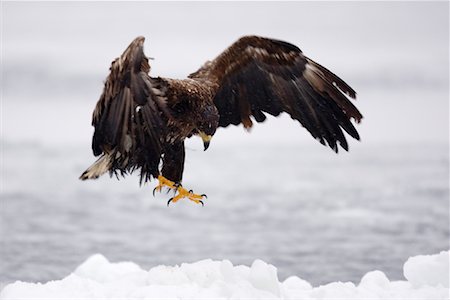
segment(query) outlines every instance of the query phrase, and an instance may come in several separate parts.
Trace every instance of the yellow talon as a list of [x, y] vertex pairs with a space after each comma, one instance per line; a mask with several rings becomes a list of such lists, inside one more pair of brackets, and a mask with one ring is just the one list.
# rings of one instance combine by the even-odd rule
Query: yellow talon
[[198, 204], [202, 204], [202, 207], [204, 204], [202, 200], [204, 196], [205, 197], [207, 196], [205, 195], [201, 195], [193, 193], [191, 190], [189, 191], [184, 188], [180, 186], [177, 189], [178, 194], [169, 200], [167, 204], [168, 205], [172, 202], [174, 203], [183, 198], [186, 198]]
[[171, 201], [172, 202], [174, 203], [183, 198], [187, 198], [191, 201], [195, 202], [195, 203], [204, 205], [203, 201], [202, 200], [204, 196], [206, 199], [206, 195], [202, 194], [203, 195], [195, 194], [192, 190], [188, 190], [159, 174], [158, 179], [158, 185], [154, 188], [153, 193], [154, 196], [156, 190], [157, 191], [160, 192], [164, 186], [168, 187], [170, 189], [176, 189], [177, 195], [176, 195], [168, 201], [167, 205], [169, 205]]

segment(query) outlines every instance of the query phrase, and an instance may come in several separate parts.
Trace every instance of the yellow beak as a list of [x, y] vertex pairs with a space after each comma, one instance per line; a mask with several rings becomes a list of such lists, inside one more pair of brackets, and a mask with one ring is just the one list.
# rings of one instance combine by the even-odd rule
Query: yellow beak
[[205, 134], [204, 132], [200, 131], [199, 134], [203, 141], [204, 145], [204, 151], [206, 151], [208, 149], [210, 142], [212, 138], [212, 136], [210, 135]]

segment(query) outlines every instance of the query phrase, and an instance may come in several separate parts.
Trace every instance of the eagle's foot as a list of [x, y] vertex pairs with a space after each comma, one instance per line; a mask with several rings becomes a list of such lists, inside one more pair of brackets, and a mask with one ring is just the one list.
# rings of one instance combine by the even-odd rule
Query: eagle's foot
[[183, 198], [186, 198], [196, 203], [196, 204], [200, 204], [204, 207], [204, 202], [201, 200], [208, 197], [204, 194], [196, 194], [191, 190], [187, 190], [181, 186], [178, 186], [177, 190], [178, 194], [176, 195], [167, 202], [168, 207], [171, 202], [174, 203]]
[[153, 190], [153, 196], [155, 196], [155, 193], [156, 191], [161, 192], [163, 187], [168, 187], [169, 191], [171, 190], [175, 190], [181, 185], [168, 179], [161, 175], [159, 175], [158, 178], [158, 184]]
[[161, 192], [163, 187], [167, 187], [169, 190], [173, 190], [177, 193], [174, 197], [170, 198], [167, 203], [168, 207], [171, 202], [174, 203], [183, 198], [186, 198], [198, 204], [202, 204], [204, 206], [203, 198], [207, 198], [206, 194], [195, 194], [192, 190], [188, 190], [182, 187], [180, 183], [176, 183], [168, 179], [161, 175], [158, 175], [158, 184], [153, 191], [154, 196], [156, 191]]

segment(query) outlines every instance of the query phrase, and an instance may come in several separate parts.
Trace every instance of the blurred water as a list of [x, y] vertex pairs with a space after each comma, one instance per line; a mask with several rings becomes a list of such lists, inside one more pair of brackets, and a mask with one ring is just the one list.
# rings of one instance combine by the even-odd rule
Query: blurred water
[[256, 142], [243, 148], [219, 146], [205, 152], [189, 149], [184, 185], [209, 196], [205, 208], [183, 200], [167, 208], [166, 203], [169, 196], [164, 194], [153, 199], [151, 193], [154, 183], [138, 188], [136, 175], [120, 181], [106, 178], [90, 182], [79, 182], [77, 177], [91, 159], [85, 148], [57, 148], [36, 144], [5, 144], [3, 170], [5, 185], [2, 194], [2, 269], [0, 280], [5, 283], [16, 280], [43, 281], [64, 277], [89, 255], [99, 252], [114, 260], [132, 260], [147, 268], [160, 264], [178, 264], [207, 258], [229, 259], [235, 264], [250, 264], [256, 257], [278, 266], [280, 279], [296, 274], [316, 284], [339, 280], [359, 280], [367, 271], [378, 269], [385, 271], [391, 279], [402, 279], [402, 263], [411, 255], [433, 253], [448, 248], [448, 148], [444, 145], [382, 145], [376, 146], [356, 145], [351, 153], [338, 156], [320, 146], [277, 145]]

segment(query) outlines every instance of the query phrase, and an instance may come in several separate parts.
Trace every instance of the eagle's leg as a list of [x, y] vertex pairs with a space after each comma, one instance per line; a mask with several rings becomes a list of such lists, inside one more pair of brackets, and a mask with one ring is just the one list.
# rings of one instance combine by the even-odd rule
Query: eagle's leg
[[184, 166], [185, 153], [184, 142], [182, 141], [177, 141], [170, 144], [166, 144], [164, 149], [163, 162], [161, 173], [158, 177], [159, 184], [153, 191], [161, 191], [164, 186], [175, 192], [175, 196], [168, 200], [168, 205], [172, 202], [174, 203], [183, 198], [187, 198], [192, 201], [198, 204], [203, 204], [202, 198], [207, 196], [195, 194], [193, 192], [182, 187], [181, 183]]
[[175, 190], [181, 185], [168, 179], [161, 175], [159, 175], [158, 178], [158, 185], [154, 188], [153, 193], [153, 195], [155, 195], [155, 191], [161, 192], [161, 191], [163, 187], [167, 187], [171, 190]]

